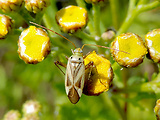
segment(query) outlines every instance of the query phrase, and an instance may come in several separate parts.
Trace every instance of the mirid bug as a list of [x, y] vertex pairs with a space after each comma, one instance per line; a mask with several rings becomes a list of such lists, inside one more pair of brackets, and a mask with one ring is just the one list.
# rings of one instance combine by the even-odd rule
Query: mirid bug
[[[68, 41], [72, 43], [72, 44], [75, 48], [75, 50], [72, 50], [73, 55], [66, 59], [68, 59], [67, 65], [59, 61], [56, 61], [54, 62], [55, 64], [61, 71], [65, 76], [65, 87], [66, 93], [71, 103], [76, 104], [79, 100], [82, 94], [84, 85], [85, 75], [85, 69], [89, 68], [89, 67], [93, 66], [94, 63], [92, 61], [85, 66], [84, 63], [84, 58], [87, 56], [83, 56], [83, 50], [84, 46], [88, 45], [93, 46], [101, 47], [109, 49], [115, 50], [117, 49], [113, 49], [108, 47], [98, 45], [86, 44], [83, 45], [82, 48], [76, 48], [75, 44], [71, 41], [58, 33], [45, 27], [32, 22], [30, 22], [30, 23], [43, 28], [55, 33], [60, 36], [67, 40]], [[60, 65], [66, 68], [66, 73], [64, 73], [58, 65]], [[128, 52], [122, 51], [120, 52], [124, 52], [126, 53]], [[116, 50], [118, 51], [120, 51], [121, 50]]]

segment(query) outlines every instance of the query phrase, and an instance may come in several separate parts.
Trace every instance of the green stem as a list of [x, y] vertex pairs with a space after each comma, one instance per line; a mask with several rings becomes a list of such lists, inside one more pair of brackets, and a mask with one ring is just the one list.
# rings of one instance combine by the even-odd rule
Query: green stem
[[[127, 77], [128, 73], [128, 70], [125, 68], [123, 68], [122, 72], [122, 76], [124, 88], [127, 88], [127, 84], [128, 76]], [[127, 119], [128, 106], [128, 102], [126, 101], [124, 101], [124, 108], [125, 118]], [[125, 93], [125, 99], [129, 98], [128, 97], [128, 93]]]
[[95, 38], [88, 34], [82, 31], [80, 32], [78, 32], [74, 34], [75, 36], [83, 40], [91, 41], [95, 41]]
[[[56, 3], [56, 2], [57, 1], [53, 0], [51, 1], [51, 5], [46, 9], [44, 16], [43, 14], [43, 18], [44, 24], [45, 24], [47, 28], [52, 29], [52, 30], [57, 32], [60, 33], [60, 30], [57, 23], [55, 18], [57, 10]], [[53, 36], [56, 34], [52, 33], [50, 34]]]
[[136, 4], [137, 0], [130, 0], [129, 3], [128, 13], [126, 14], [130, 14], [132, 11], [136, 6]]
[[140, 5], [137, 7], [141, 8], [139, 10], [139, 12], [142, 12], [153, 9], [159, 6], [160, 6], [160, 2], [159, 1], [155, 1], [146, 5]]
[[158, 93], [156, 92], [160, 93], [160, 87], [159, 89], [160, 83], [158, 82], [153, 82], [155, 83], [149, 82], [145, 83], [136, 85], [129, 86], [125, 88], [119, 89], [114, 90], [117, 92], [115, 93], [127, 93], [138, 92], [136, 93], [141, 92], [147, 92]]
[[133, 21], [136, 16], [137, 16], [138, 13], [135, 8], [132, 12], [133, 13], [128, 13], [128, 14], [123, 23], [119, 30], [118, 29], [117, 35], [119, 35], [127, 31], [128, 27], [129, 28]]
[[85, 0], [76, 0], [78, 6], [81, 7], [82, 7], [86, 9], [86, 5], [84, 1]]
[[149, 2], [149, 0], [148, 0], [139, 0], [138, 4], [136, 5], [145, 4]]
[[[43, 19], [44, 23], [47, 28], [57, 32], [58, 31], [55, 26], [57, 25], [55, 23], [54, 25], [48, 14], [44, 14]], [[55, 35], [56, 34], [50, 31], [49, 32], [51, 37], [54, 37]]]
[[53, 37], [55, 38], [51, 38], [51, 41], [54, 46], [58, 46], [64, 49], [65, 53], [68, 54], [71, 52], [71, 51], [67, 45], [61, 42], [61, 40], [57, 37]]
[[[89, 10], [88, 13], [88, 20], [89, 18], [88, 24], [89, 30], [92, 35], [94, 32], [93, 23], [92, 25], [93, 18], [91, 13], [90, 12]], [[87, 10], [88, 10], [86, 7], [86, 5], [84, 1], [82, 0], [76, 0], [78, 6], [82, 7]]]
[[37, 12], [35, 19], [36, 23], [41, 24], [42, 19], [44, 14], [44, 12], [39, 12], [38, 14]]
[[114, 71], [115, 71], [121, 68], [121, 66], [116, 62], [115, 61], [112, 65], [113, 72]]
[[115, 107], [121, 116], [123, 120], [127, 120], [126, 116], [121, 107], [117, 99], [113, 97], [111, 97], [111, 99]]
[[160, 2], [159, 1], [155, 1], [146, 5], [138, 4], [136, 7], [134, 6], [136, 2], [136, 0], [130, 0], [129, 6], [129, 10], [127, 11], [129, 11], [122, 25], [119, 30], [118, 29], [117, 35], [119, 35], [127, 31], [127, 30], [130, 26], [137, 15], [142, 12], [155, 8], [159, 6], [160, 6]]
[[13, 32], [14, 35], [20, 35], [23, 30], [18, 29], [14, 29]]
[[26, 9], [22, 9], [18, 12], [19, 14], [20, 15], [21, 15], [28, 24], [30, 24], [29, 21], [35, 22], [35, 20], [29, 13]]
[[100, 37], [101, 33], [100, 28], [100, 6], [97, 4], [92, 3], [94, 4], [92, 4], [93, 8], [93, 15], [94, 25], [95, 35]]
[[[43, 16], [43, 21], [46, 27], [56, 32], [61, 34], [61, 32], [56, 22], [55, 17], [57, 10], [56, 3], [55, 5], [55, 0], [52, 0], [51, 3], [51, 4], [46, 10], [45, 14]], [[47, 31], [50, 33], [51, 39], [53, 45], [56, 46], [62, 47], [65, 51], [65, 53], [70, 53], [70, 49], [68, 49], [68, 46], [61, 41], [61, 37], [59, 36], [53, 32]]]
[[118, 12], [118, 2], [120, 1], [116, 0], [110, 0], [111, 11], [113, 24], [114, 28], [117, 30], [119, 26], [118, 22], [119, 23], [118, 19], [119, 21], [118, 17], [119, 19]]
[[124, 114], [120, 105], [116, 98], [112, 96], [113, 97], [109, 97], [108, 93], [103, 93], [101, 96], [102, 99], [105, 106], [105, 107], [109, 108], [107, 107], [113, 108], [115, 105], [115, 111], [117, 111], [119, 115], [120, 115], [123, 120], [124, 120], [125, 115]]

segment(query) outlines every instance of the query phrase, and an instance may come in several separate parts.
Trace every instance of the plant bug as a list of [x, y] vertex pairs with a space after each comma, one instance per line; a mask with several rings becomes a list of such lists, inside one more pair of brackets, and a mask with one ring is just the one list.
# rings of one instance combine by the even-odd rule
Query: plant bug
[[[53, 32], [62, 37], [71, 43], [75, 48], [75, 50], [72, 50], [73, 55], [66, 59], [68, 59], [67, 65], [59, 61], [56, 61], [54, 62], [55, 64], [61, 71], [65, 76], [65, 87], [66, 93], [71, 103], [76, 104], [79, 100], [82, 94], [84, 85], [85, 75], [85, 69], [89, 68], [89, 67], [93, 66], [94, 63], [92, 61], [90, 62], [85, 66], [84, 63], [84, 58], [88, 55], [83, 56], [83, 50], [84, 46], [88, 45], [91, 46], [95, 46], [110, 49], [127, 53], [127, 52], [115, 49], [114, 49], [107, 47], [98, 45], [86, 44], [83, 45], [82, 48], [76, 48], [75, 44], [71, 41], [58, 33], [45, 27], [32, 22], [30, 22], [30, 23], [43, 28], [52, 32]], [[66, 73], [64, 73], [58, 65], [60, 65], [66, 68]]]

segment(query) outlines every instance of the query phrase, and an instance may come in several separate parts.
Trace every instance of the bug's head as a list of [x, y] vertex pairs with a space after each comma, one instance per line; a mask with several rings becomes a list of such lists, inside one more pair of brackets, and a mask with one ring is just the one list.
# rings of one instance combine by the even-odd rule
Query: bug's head
[[72, 53], [75, 54], [79, 53], [78, 54], [80, 53], [81, 54], [83, 54], [83, 52], [81, 48], [77, 48], [73, 51], [72, 49]]
[[73, 55], [70, 57], [70, 62], [73, 63], [78, 63], [83, 62], [83, 52], [81, 48], [76, 48], [74, 51], [72, 50]]

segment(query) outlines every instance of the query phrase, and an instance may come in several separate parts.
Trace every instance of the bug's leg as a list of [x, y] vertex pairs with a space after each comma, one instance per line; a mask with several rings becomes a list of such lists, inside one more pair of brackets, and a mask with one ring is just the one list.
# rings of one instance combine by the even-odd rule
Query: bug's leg
[[[92, 70], [94, 66], [94, 62], [92, 61], [90, 62], [85, 66], [85, 70], [89, 68], [90, 68], [88, 78], [88, 81], [92, 75], [93, 75]], [[104, 85], [106, 88], [106, 86], [100, 79], [100, 83]]]
[[92, 52], [88, 52], [87, 54], [83, 56], [83, 60], [84, 59]]
[[67, 56], [64, 57], [68, 60], [70, 58]]
[[66, 64], [59, 61], [55, 61], [54, 64], [59, 68], [61, 72], [65, 75], [65, 74], [62, 70], [58, 65], [59, 65], [66, 68]]
[[94, 66], [94, 62], [92, 61], [90, 62], [85, 66], [85, 70], [89, 68], [90, 68], [88, 77], [88, 81], [90, 79], [93, 66]]
[[85, 66], [85, 70], [91, 67], [92, 65], [92, 68], [94, 64], [92, 60], [91, 62], [90, 62]]

